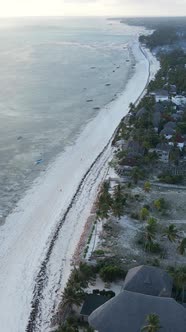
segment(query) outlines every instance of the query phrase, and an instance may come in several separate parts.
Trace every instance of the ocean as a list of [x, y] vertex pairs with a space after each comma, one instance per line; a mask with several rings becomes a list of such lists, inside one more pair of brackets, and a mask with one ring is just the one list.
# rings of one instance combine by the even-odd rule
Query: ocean
[[67, 146], [72, 145], [88, 122], [100, 112], [102, 107], [117, 97], [120, 92], [124, 90], [125, 86], [135, 69], [135, 60], [130, 50], [130, 45], [139, 30], [135, 27], [129, 27], [116, 21], [109, 21], [103, 18], [23, 18], [21, 19], [0, 19], [0, 26], [0, 174], [0, 217], [1, 223], [11, 211], [36, 177], [46, 170], [48, 166]]

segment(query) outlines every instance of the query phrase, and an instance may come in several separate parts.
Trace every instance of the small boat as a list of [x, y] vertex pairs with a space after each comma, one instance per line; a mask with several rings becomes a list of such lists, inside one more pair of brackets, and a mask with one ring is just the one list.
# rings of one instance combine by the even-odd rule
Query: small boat
[[42, 163], [43, 161], [43, 159], [39, 159], [35, 161], [37, 162], [36, 163], [37, 165]]

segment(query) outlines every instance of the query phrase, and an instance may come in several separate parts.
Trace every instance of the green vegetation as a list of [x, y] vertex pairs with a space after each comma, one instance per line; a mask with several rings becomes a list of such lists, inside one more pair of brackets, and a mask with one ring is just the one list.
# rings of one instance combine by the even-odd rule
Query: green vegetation
[[144, 190], [145, 192], [149, 192], [151, 190], [151, 186], [150, 181], [149, 183], [148, 181], [144, 183]]
[[104, 259], [106, 260], [99, 261], [96, 267], [96, 271], [100, 276], [104, 282], [111, 282], [121, 278], [124, 278], [126, 274], [126, 271], [123, 270], [122, 266], [120, 261], [115, 259]]
[[142, 220], [146, 220], [148, 218], [149, 214], [149, 210], [145, 207], [143, 207], [140, 212], [140, 219]]
[[112, 203], [111, 208], [112, 208], [112, 212], [114, 216], [119, 218], [123, 215], [124, 211], [124, 206], [126, 202], [126, 198], [123, 193], [122, 190], [121, 185], [117, 185], [114, 189], [114, 191], [112, 199]]
[[83, 332], [94, 332], [94, 331], [89, 325], [87, 322], [83, 322], [78, 319], [77, 317], [73, 316], [69, 316], [66, 321], [56, 332], [78, 332], [80, 327]]
[[169, 226], [165, 228], [164, 233], [165, 237], [166, 235], [168, 239], [170, 242], [175, 242], [178, 236], [178, 231], [175, 225], [174, 224], [170, 224]]
[[154, 80], [150, 82], [148, 89], [150, 91], [163, 88], [165, 82], [164, 78], [166, 77], [166, 80], [168, 84], [168, 90], [170, 86], [171, 85], [176, 85], [178, 93], [182, 93], [182, 91], [186, 91], [186, 70], [185, 66], [186, 60], [186, 55], [180, 48], [169, 53], [161, 53], [160, 58], [161, 68], [156, 75]]
[[102, 250], [95, 250], [94, 253], [94, 255], [99, 256], [103, 256], [104, 255], [104, 251]]
[[119, 184], [114, 188], [114, 192], [112, 196], [109, 192], [109, 184], [106, 182], [104, 182], [97, 202], [97, 218], [104, 219], [108, 219], [110, 213], [111, 214], [112, 213], [115, 217], [119, 218], [123, 215], [124, 211], [124, 207], [126, 202], [126, 197], [120, 184]]
[[175, 286], [176, 286], [177, 294], [176, 292], [176, 296], [179, 300], [180, 294], [181, 291], [181, 298], [182, 304], [184, 301], [185, 290], [186, 282], [186, 266], [181, 266], [176, 268], [174, 267], [169, 267], [168, 271], [173, 278]]
[[183, 180], [183, 176], [181, 175], [172, 175], [170, 172], [166, 171], [167, 172], [162, 172], [159, 176], [159, 181], [163, 183], [170, 184], [182, 184]]
[[184, 255], [184, 254], [186, 251], [186, 238], [183, 238], [180, 242], [178, 246], [177, 250], [180, 255]]
[[97, 207], [97, 217], [101, 219], [107, 219], [109, 215], [110, 207], [111, 209], [112, 200], [111, 196], [109, 192], [109, 183], [106, 181], [105, 181], [102, 186], [99, 197], [98, 196]]
[[133, 180], [134, 184], [137, 184], [140, 179], [141, 181], [144, 177], [144, 174], [142, 170], [138, 167], [134, 167], [131, 173], [131, 179]]
[[100, 276], [103, 280], [105, 282], [110, 282], [114, 281], [123, 277], [123, 270], [119, 267], [115, 265], [110, 265], [106, 266], [103, 266], [105, 267], [101, 268], [100, 272]]
[[160, 331], [158, 330], [162, 328], [160, 324], [160, 320], [158, 315], [153, 313], [151, 314], [150, 314], [146, 317], [146, 321], [147, 325], [145, 325], [145, 326], [141, 328], [141, 332], [145, 331], [148, 332], [155, 332]]
[[167, 204], [164, 198], [160, 198], [154, 201], [154, 206], [157, 210], [161, 212], [166, 210], [167, 208]]
[[99, 289], [94, 289], [93, 292], [93, 294], [98, 294], [104, 296], [108, 296], [106, 297], [111, 298], [115, 296], [115, 292], [114, 292], [111, 290], [107, 291], [104, 289], [100, 291]]
[[147, 36], [140, 36], [139, 38], [140, 42], [144, 43], [151, 49], [153, 49], [155, 47], [164, 45], [169, 44], [169, 45], [174, 43], [174, 42], [178, 40], [178, 37], [177, 37], [175, 28], [168, 27], [165, 27], [155, 30], [151, 35]]

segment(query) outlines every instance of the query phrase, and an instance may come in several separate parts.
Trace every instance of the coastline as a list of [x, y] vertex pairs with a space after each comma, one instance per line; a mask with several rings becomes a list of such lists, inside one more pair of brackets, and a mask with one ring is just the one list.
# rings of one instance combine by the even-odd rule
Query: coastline
[[[74, 146], [68, 148], [64, 155], [59, 157], [55, 164], [51, 166], [45, 175], [35, 184], [35, 188], [31, 188], [20, 204], [8, 218], [1, 230], [1, 242], [3, 246], [1, 251], [2, 271], [0, 278], [0, 284], [2, 296], [0, 301], [1, 313], [5, 313], [0, 319], [1, 329], [7, 332], [13, 330], [17, 332], [25, 331], [26, 326], [31, 307], [30, 303], [35, 285], [35, 280], [40, 270], [41, 263], [44, 262], [52, 240], [55, 235], [56, 229], [65, 216], [62, 227], [57, 235], [60, 239], [52, 249], [53, 256], [44, 272], [52, 272], [48, 281], [47, 287], [43, 288], [44, 295], [43, 307], [45, 307], [47, 298], [47, 289], [58, 283], [58, 289], [52, 294], [59, 298], [71, 271], [71, 260], [78, 243], [94, 200], [95, 200], [100, 182], [104, 179], [111, 154], [111, 147], [110, 142], [121, 119], [127, 114], [129, 102], [134, 102], [144, 93], [147, 82], [144, 76], [148, 74], [148, 64], [139, 53], [137, 41], [133, 50], [139, 58], [139, 72], [134, 74], [127, 86], [123, 94], [110, 104], [105, 107], [92, 122], [88, 124]], [[49, 320], [48, 314], [54, 299], [51, 295], [48, 307], [41, 311], [40, 320], [44, 318]], [[45, 323], [39, 331], [46, 331], [49, 321]], [[14, 308], [21, 312], [21, 316], [17, 317]], [[148, 63], [153, 60], [153, 56], [148, 54]], [[81, 163], [81, 170], [76, 168], [77, 163]], [[27, 297], [23, 292], [28, 288]], [[141, 94], [137, 91], [143, 87]], [[69, 179], [68, 174], [71, 178], [69, 186]], [[152, 78], [153, 72], [148, 78]], [[84, 176], [84, 182], [80, 182]], [[81, 147], [80, 152], [77, 146]], [[9, 237], [5, 238], [8, 232]], [[70, 154], [72, 158], [68, 160]], [[37, 296], [37, 286], [35, 290]], [[74, 177], [72, 182], [72, 173]], [[16, 289], [20, 287], [15, 294]]]

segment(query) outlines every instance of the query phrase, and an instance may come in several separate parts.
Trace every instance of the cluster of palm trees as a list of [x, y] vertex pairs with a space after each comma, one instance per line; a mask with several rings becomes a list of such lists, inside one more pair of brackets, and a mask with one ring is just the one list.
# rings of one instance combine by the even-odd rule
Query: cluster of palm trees
[[[148, 218], [149, 214], [149, 213], [148, 209], [144, 208], [143, 207], [140, 213], [141, 219], [143, 220], [147, 219], [147, 224], [146, 224], [143, 236], [145, 250], [151, 252], [152, 252], [155, 247], [155, 244], [157, 247], [157, 243], [154, 242], [155, 240], [158, 227], [158, 223], [156, 219], [152, 217]], [[174, 224], [171, 224], [164, 228], [163, 232], [163, 236], [167, 237], [167, 239], [171, 242], [176, 242], [179, 238], [179, 243], [177, 248], [177, 252], [181, 255], [184, 255], [186, 251], [186, 238], [180, 239], [179, 234], [178, 235], [178, 230]]]
[[124, 212], [125, 201], [126, 203], [126, 197], [120, 184], [116, 185], [114, 189], [113, 195], [110, 194], [109, 189], [109, 182], [105, 181], [102, 186], [99, 197], [97, 203], [97, 215], [98, 219], [108, 219], [109, 215], [111, 214], [116, 217], [120, 219]]
[[68, 308], [71, 313], [73, 309], [73, 306], [80, 306], [83, 301], [85, 297], [85, 293], [83, 289], [87, 287], [88, 287], [88, 282], [93, 278], [94, 274], [93, 268], [85, 263], [80, 263], [80, 265], [78, 269], [76, 268], [72, 271], [71, 276], [64, 291], [62, 295], [63, 297], [63, 306], [64, 308]]
[[[171, 242], [177, 242], [175, 241], [179, 238], [178, 231], [175, 225], [173, 224], [171, 224], [165, 228], [163, 235], [167, 236], [168, 240]], [[180, 239], [179, 242], [177, 249], [177, 251], [180, 255], [184, 255], [184, 254], [186, 250], [186, 238], [182, 238], [184, 239]]]

